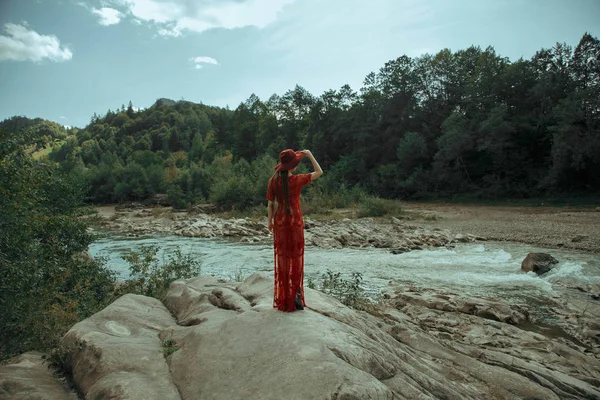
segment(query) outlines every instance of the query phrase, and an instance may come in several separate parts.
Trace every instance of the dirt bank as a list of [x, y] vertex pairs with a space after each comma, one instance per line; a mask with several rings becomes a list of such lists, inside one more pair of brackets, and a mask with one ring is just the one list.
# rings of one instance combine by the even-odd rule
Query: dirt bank
[[485, 237], [490, 240], [519, 242], [551, 248], [561, 247], [600, 253], [600, 208], [546, 207], [461, 205], [442, 203], [427, 203], [403, 202], [403, 209], [407, 211], [407, 216], [412, 219], [415, 224], [430, 228], [439, 228], [462, 233]]

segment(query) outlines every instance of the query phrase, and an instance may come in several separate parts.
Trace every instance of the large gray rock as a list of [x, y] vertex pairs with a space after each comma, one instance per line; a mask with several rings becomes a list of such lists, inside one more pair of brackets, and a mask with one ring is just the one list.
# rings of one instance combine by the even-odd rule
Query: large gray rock
[[164, 305], [158, 300], [148, 297], [129, 294], [121, 297], [106, 308], [89, 318], [74, 325], [62, 339], [62, 346], [68, 350], [67, 367], [72, 373], [74, 383], [88, 399], [99, 399], [103, 398], [140, 400], [157, 399], [181, 399], [172, 380], [163, 353], [163, 344], [159, 337], [159, 332], [177, 324]]
[[555, 258], [548, 254], [544, 253], [529, 253], [522, 262], [521, 267], [521, 271], [528, 272], [532, 271], [539, 275], [545, 274], [551, 270], [559, 262]]
[[48, 363], [42, 359], [43, 354], [39, 352], [27, 352], [11, 359], [4, 365], [0, 364], [0, 399], [13, 400], [73, 400], [77, 399], [76, 394], [68, 388], [66, 384], [53, 375], [53, 370], [48, 367]]
[[[126, 295], [93, 317], [74, 326], [62, 342], [66, 345], [77, 341], [83, 345], [71, 347], [70, 357], [74, 382], [88, 398], [139, 399], [371, 399], [472, 399], [495, 398], [561, 399], [600, 398], [600, 362], [579, 347], [559, 342], [500, 321], [514, 322], [527, 317], [523, 310], [503, 307], [479, 299], [468, 301], [459, 296], [428, 293], [420, 297], [399, 289], [391, 293], [387, 305], [378, 309], [377, 316], [347, 308], [339, 302], [317, 291], [306, 289], [307, 310], [284, 314], [272, 308], [273, 279], [255, 273], [241, 283], [224, 283], [207, 276], [173, 282], [164, 301], [168, 311], [159, 301], [139, 296]], [[163, 343], [176, 342], [176, 351], [164, 358]]]

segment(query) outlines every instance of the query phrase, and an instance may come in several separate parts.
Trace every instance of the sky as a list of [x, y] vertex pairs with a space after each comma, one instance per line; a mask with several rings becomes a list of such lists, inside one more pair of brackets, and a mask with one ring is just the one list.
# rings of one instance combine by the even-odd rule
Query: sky
[[501, 55], [513, 60], [532, 57], [539, 49], [553, 47], [558, 41], [575, 47], [585, 31], [600, 38], [600, 0], [0, 0], [0, 120], [16, 115], [45, 118], [69, 126], [85, 127], [93, 114], [103, 115], [131, 102], [137, 108], [148, 108], [159, 98], [181, 99], [234, 109], [253, 93], [266, 100], [273, 94], [281, 95], [299, 85], [316, 95], [348, 84], [355, 90], [359, 90], [367, 73], [379, 70], [387, 61], [405, 54], [414, 57], [448, 48], [455, 52], [475, 44], [484, 48], [491, 45]]

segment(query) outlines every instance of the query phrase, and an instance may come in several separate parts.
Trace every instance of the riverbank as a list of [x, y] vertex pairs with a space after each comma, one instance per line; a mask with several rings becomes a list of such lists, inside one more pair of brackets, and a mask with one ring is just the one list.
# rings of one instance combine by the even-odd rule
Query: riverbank
[[513, 206], [466, 205], [442, 203], [428, 203], [407, 202], [402, 205], [409, 215], [414, 216], [414, 223], [429, 228], [446, 229], [450, 231], [485, 237], [489, 240], [525, 243], [547, 248], [561, 248], [585, 251], [600, 254], [600, 207], [535, 207]]
[[[426, 228], [414, 224], [403, 217], [368, 218], [341, 217], [338, 209], [338, 217], [314, 218], [305, 215], [305, 245], [327, 249], [344, 248], [380, 248], [387, 249], [396, 254], [428, 248], [443, 247], [451, 248], [457, 243], [466, 243], [486, 239], [479, 236], [452, 232], [448, 230], [434, 227]], [[201, 210], [177, 212], [168, 207], [159, 207], [147, 208], [140, 206], [105, 206], [96, 208], [97, 213], [96, 224], [99, 228], [130, 236], [136, 236], [155, 233], [202, 238], [226, 238], [245, 243], [271, 243], [272, 236], [267, 227], [266, 218], [230, 218], [206, 213]], [[351, 212], [342, 215], [352, 216]]]
[[[403, 212], [396, 217], [364, 218], [355, 218], [353, 210], [337, 210], [329, 216], [306, 216], [306, 245], [325, 248], [362, 247], [386, 248], [399, 253], [431, 247], [451, 246], [455, 243], [482, 240], [504, 241], [530, 244], [538, 247], [571, 249], [600, 254], [600, 212], [599, 208], [498, 206], [434, 203], [400, 202]], [[153, 233], [173, 234], [191, 237], [213, 238], [220, 237], [233, 238], [245, 243], [266, 243], [272, 240], [266, 226], [266, 218], [230, 218], [204, 213], [202, 208], [191, 211], [176, 212], [169, 207], [146, 207], [134, 206], [95, 206], [97, 227], [132, 236]]]

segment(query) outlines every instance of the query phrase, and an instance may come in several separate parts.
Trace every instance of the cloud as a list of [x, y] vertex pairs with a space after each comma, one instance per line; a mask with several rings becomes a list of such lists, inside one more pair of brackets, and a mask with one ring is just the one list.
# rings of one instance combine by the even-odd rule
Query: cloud
[[183, 35], [186, 31], [195, 32], [201, 32], [215, 28], [235, 29], [250, 26], [263, 28], [275, 21], [282, 10], [285, 6], [294, 2], [296, 0], [200, 0], [196, 1], [186, 0], [110, 0], [115, 6], [124, 7], [135, 19], [156, 24], [159, 35], [176, 37]]
[[107, 7], [103, 7], [99, 9], [93, 8], [90, 10], [99, 17], [99, 21], [100, 25], [107, 26], [117, 24], [120, 22], [123, 15], [121, 12], [113, 8]]
[[72, 59], [73, 54], [69, 48], [61, 45], [59, 39], [53, 35], [41, 35], [35, 31], [29, 29], [25, 26], [11, 23], [6, 23], [4, 26], [7, 36], [0, 35], [0, 60], [31, 61], [38, 62], [47, 59], [56, 62], [63, 62]]
[[203, 68], [203, 64], [206, 64], [219, 65], [218, 61], [215, 59], [211, 57], [205, 56], [197, 56], [199, 57], [195, 57], [191, 58], [191, 61], [195, 64], [194, 68], [197, 69], [201, 69]]
[[68, 118], [64, 116], [60, 116], [60, 119], [68, 120]]

